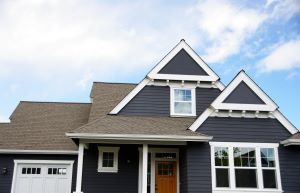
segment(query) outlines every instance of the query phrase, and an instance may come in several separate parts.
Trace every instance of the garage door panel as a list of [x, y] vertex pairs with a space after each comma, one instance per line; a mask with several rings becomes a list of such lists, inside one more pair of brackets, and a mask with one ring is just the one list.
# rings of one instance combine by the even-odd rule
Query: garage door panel
[[44, 164], [40, 163], [33, 164], [29, 163], [23, 163], [25, 164], [19, 163], [16, 169], [15, 184], [15, 188], [13, 193], [71, 193], [71, 188], [72, 168], [70, 164], [57, 164], [59, 163], [51, 164], [47, 164], [48, 162]]
[[42, 178], [38, 178], [34, 177], [36, 178], [32, 178], [31, 187], [32, 190], [30, 191], [34, 193], [37, 192], [43, 193], [43, 180]]
[[45, 181], [45, 193], [57, 193], [56, 190], [56, 179], [54, 178], [46, 178]]
[[17, 186], [16, 191], [16, 193], [30, 193], [30, 183], [31, 179], [27, 178], [19, 178], [17, 181], [16, 188]]
[[57, 185], [57, 189], [58, 189], [57, 193], [63, 193], [70, 192], [70, 191], [69, 187], [65, 186], [66, 183], [68, 183], [68, 179], [59, 179]]

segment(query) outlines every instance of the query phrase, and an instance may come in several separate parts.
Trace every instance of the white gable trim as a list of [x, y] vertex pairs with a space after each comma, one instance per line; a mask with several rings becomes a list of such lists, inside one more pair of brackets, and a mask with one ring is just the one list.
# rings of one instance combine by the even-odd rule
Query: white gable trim
[[[269, 111], [271, 114], [270, 118], [275, 118], [292, 134], [299, 132], [297, 128], [284, 116], [282, 114], [278, 109], [278, 107], [268, 95], [262, 91], [250, 77], [243, 71], [241, 71], [227, 87], [223, 91], [213, 102], [210, 107], [205, 110], [196, 120], [189, 128], [190, 130], [195, 131], [204, 123], [207, 118], [214, 115], [215, 111], [222, 110], [228, 110], [230, 111], [235, 110], [239, 110], [244, 112], [249, 111]], [[243, 80], [262, 100], [266, 103], [262, 105], [250, 104], [237, 104], [225, 103], [227, 104], [222, 103], [229, 95]], [[243, 112], [240, 117], [245, 117]]]
[[128, 95], [108, 114], [118, 114], [123, 107], [139, 93], [150, 81], [150, 80], [146, 78], [142, 80]]
[[[197, 54], [184, 40], [181, 40], [164, 58], [151, 70], [147, 76], [151, 79], [158, 79], [177, 80], [181, 80], [200, 81], [215, 81], [219, 80], [219, 78], [217, 74], [211, 69], [209, 67]], [[184, 49], [200, 66], [208, 75], [209, 76], [187, 75], [182, 75], [162, 74], [158, 74], [159, 71], [178, 53], [181, 49]]]
[[[216, 109], [234, 110], [238, 110], [259, 111], [275, 111], [278, 107], [273, 101], [254, 81], [242, 70], [233, 80], [224, 90], [213, 102], [211, 106]], [[223, 103], [223, 102], [235, 89], [243, 80], [258, 96], [265, 104], [245, 104], [227, 103]]]
[[273, 112], [274, 117], [292, 134], [294, 134], [300, 131], [284, 116], [279, 110], [277, 110]]

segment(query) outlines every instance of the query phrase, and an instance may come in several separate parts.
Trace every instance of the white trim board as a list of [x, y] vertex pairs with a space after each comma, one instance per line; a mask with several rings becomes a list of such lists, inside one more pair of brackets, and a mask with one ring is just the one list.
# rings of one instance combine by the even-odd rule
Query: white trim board
[[300, 139], [289, 139], [279, 142], [285, 146], [296, 145], [300, 145]]
[[[205, 110], [196, 120], [189, 128], [190, 130], [195, 131], [201, 126], [208, 117], [213, 116], [216, 110], [230, 110], [228, 111], [237, 110], [244, 112], [249, 111], [255, 111], [259, 113], [259, 111], [269, 111], [271, 114], [270, 118], [275, 118], [292, 134], [299, 132], [297, 128], [285, 117], [282, 114], [278, 109], [278, 106], [274, 102], [254, 81], [242, 70], [238, 74], [212, 103], [210, 107]], [[263, 100], [265, 104], [240, 104], [222, 103], [230, 94], [243, 80], [262, 100]], [[240, 116], [243, 117], [243, 112]]]
[[[214, 109], [219, 109], [238, 110], [259, 111], [275, 111], [278, 107], [274, 102], [257, 84], [242, 70], [238, 74], [229, 84], [223, 91], [213, 102], [211, 105]], [[244, 82], [256, 95], [266, 104], [245, 104], [227, 103], [223, 103], [223, 102], [236, 88], [241, 82]]]
[[130, 140], [137, 141], [195, 141], [206, 142], [212, 139], [212, 137], [210, 136], [189, 136], [169, 135], [150, 135], [130, 134], [107, 134], [87, 133], [66, 133], [66, 137], [67, 136], [71, 138], [90, 139], [100, 139], [119, 140], [123, 140], [132, 141]]
[[109, 114], [117, 114], [123, 109], [126, 104], [127, 104], [140, 92], [150, 81], [150, 80], [146, 78], [142, 80], [128, 95], [116, 106], [114, 108]]
[[[148, 77], [152, 79], [158, 79], [177, 80], [181, 80], [200, 81], [215, 81], [219, 80], [219, 78], [217, 74], [207, 65], [193, 49], [182, 39], [162, 60], [149, 72]], [[198, 75], [184, 75], [164, 74], [158, 74], [158, 73], [164, 66], [168, 64], [171, 59], [182, 49], [184, 49], [192, 58], [192, 59], [196, 61], [199, 65], [208, 75], [204, 76]]]
[[0, 154], [17, 154], [15, 153], [24, 154], [60, 154], [67, 155], [65, 154], [70, 155], [77, 155], [78, 153], [78, 151], [59, 150], [18, 150], [4, 149], [0, 149]]

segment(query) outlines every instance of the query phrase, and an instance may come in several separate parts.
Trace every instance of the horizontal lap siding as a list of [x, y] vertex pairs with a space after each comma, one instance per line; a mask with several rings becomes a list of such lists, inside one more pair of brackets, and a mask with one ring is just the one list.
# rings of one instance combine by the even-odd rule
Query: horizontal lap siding
[[[291, 134], [275, 119], [238, 118], [231, 118], [209, 117], [197, 131], [214, 137], [212, 141], [229, 142], [277, 143], [291, 136]], [[194, 146], [188, 145], [187, 155], [189, 179], [188, 185], [189, 189], [189, 193], [200, 192], [211, 192], [208, 187], [211, 185], [210, 149], [209, 145], [199, 145], [198, 149], [196, 149], [197, 145], [192, 145]], [[300, 146], [287, 147], [283, 147], [282, 144], [279, 148], [280, 168], [284, 193], [300, 193]]]
[[36, 155], [8, 154], [0, 154], [0, 172], [2, 172], [2, 168], [8, 168], [8, 174], [6, 175], [1, 175], [0, 173], [0, 193], [10, 193], [11, 191], [12, 180], [13, 176], [14, 166], [14, 160], [69, 160], [74, 161], [73, 169], [72, 184], [72, 191], [75, 191], [76, 177], [77, 165], [76, 163], [77, 159], [77, 155]]
[[197, 88], [196, 91], [196, 109], [197, 115], [200, 115], [213, 101], [220, 93], [221, 91], [219, 89], [213, 88]]
[[[124, 115], [130, 115], [151, 116], [170, 116], [170, 87], [166, 86], [146, 86], [121, 110], [119, 114]], [[200, 115], [219, 94], [221, 90], [213, 88], [196, 88], [196, 109], [197, 115]]]
[[244, 142], [278, 143], [282, 140], [287, 139], [291, 134], [275, 119], [269, 119], [247, 118], [232, 118], [224, 117], [226, 118], [216, 117], [210, 117], [203, 123], [197, 131], [205, 134], [213, 136], [213, 141]]
[[285, 193], [299, 193], [300, 191], [300, 147], [298, 146], [290, 146], [286, 147], [280, 147], [279, 150], [279, 158], [281, 173], [282, 183], [283, 189]]
[[211, 174], [210, 153], [210, 148], [209, 144], [205, 143], [188, 143], [186, 152], [187, 162], [187, 183], [188, 193], [211, 193], [212, 191], [211, 180]]
[[169, 116], [170, 114], [170, 88], [168, 87], [154, 86], [146, 86], [121, 110], [119, 114], [123, 115], [127, 115], [158, 116]]
[[[119, 156], [119, 169], [118, 173], [101, 173], [97, 172], [98, 164], [98, 154], [99, 156], [97, 145], [91, 144], [88, 150], [85, 150], [84, 155], [84, 161], [82, 185], [82, 191], [85, 193], [97, 193], [101, 192], [106, 193], [137, 193], [138, 191], [138, 155], [138, 146], [134, 145], [120, 145]], [[110, 145], [102, 145], [105, 146], [112, 146]]]

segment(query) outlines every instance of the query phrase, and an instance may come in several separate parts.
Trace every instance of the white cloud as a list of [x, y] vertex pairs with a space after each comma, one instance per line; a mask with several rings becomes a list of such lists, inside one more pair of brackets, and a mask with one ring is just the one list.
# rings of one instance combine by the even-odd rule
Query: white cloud
[[275, 49], [267, 56], [259, 62], [258, 67], [261, 70], [259, 71], [268, 72], [282, 70], [288, 70], [293, 68], [300, 67], [300, 59], [299, 55], [300, 51], [300, 39], [295, 39], [297, 40], [292, 40], [288, 42], [282, 44]]
[[[280, 19], [280, 20], [284, 19], [288, 20], [289, 19], [296, 14], [300, 13], [300, 1], [298, 0], [270, 0], [270, 1], [269, 5], [273, 5], [274, 7], [270, 16], [273, 19]], [[268, 3], [267, 4], [268, 6]]]
[[5, 123], [10, 122], [10, 120], [4, 116], [0, 115], [0, 123]]
[[247, 37], [253, 35], [261, 25], [267, 17], [267, 15], [257, 10], [242, 7], [228, 1], [207, 0], [203, 0], [198, 3], [196, 7], [192, 10], [198, 18], [198, 26], [201, 30], [205, 32], [210, 44], [211, 44], [206, 51], [206, 53], [203, 57], [209, 62], [221, 62], [230, 56], [239, 53], [241, 47], [245, 41]]

